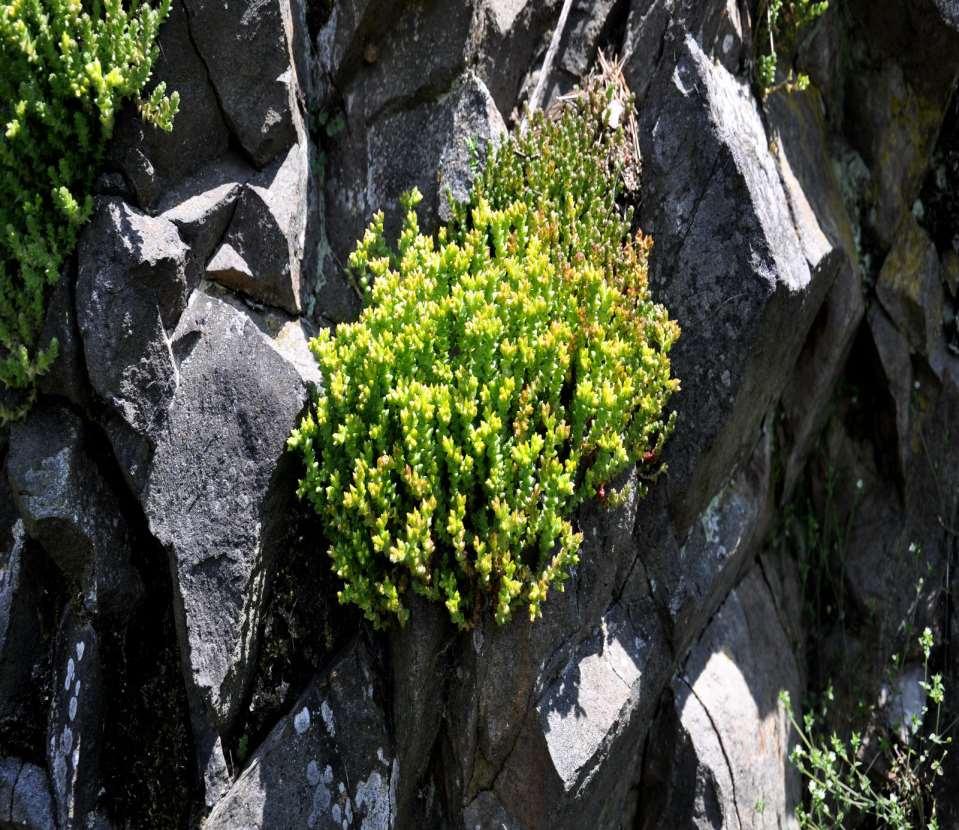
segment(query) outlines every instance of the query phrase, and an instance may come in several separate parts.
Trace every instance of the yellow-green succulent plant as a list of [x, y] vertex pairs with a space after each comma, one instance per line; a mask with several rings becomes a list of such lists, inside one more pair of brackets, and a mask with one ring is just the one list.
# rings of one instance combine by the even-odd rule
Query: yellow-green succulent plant
[[663, 410], [679, 382], [670, 376], [669, 352], [680, 330], [648, 293], [646, 268], [650, 239], [630, 231], [630, 218], [617, 207], [625, 165], [632, 163], [628, 133], [610, 125], [610, 108], [622, 91], [596, 82], [551, 116], [536, 113], [524, 130], [492, 150], [466, 204], [457, 207], [453, 221], [433, 236], [420, 232], [415, 208], [420, 196], [414, 191], [403, 199], [405, 218], [395, 251], [385, 241], [383, 213], [377, 214], [350, 261], [366, 288], [367, 303], [357, 322], [321, 332], [310, 344], [326, 383], [289, 441], [306, 463], [299, 489], [322, 517], [343, 602], [355, 603], [375, 625], [408, 618], [408, 592], [443, 602], [456, 625], [469, 628], [488, 605], [501, 624], [522, 606], [534, 620], [552, 588], [560, 588], [578, 559], [581, 536], [574, 526], [574, 510], [588, 499], [605, 498], [610, 481], [638, 460], [654, 466], [673, 421]]
[[[159, 51], [155, 40], [160, 26], [170, 11], [171, 0], [125, 3], [121, 0], [14, 0], [0, 3], [0, 393], [0, 424], [22, 415], [32, 402], [35, 380], [49, 368], [57, 354], [57, 342], [39, 342], [48, 296], [92, 208], [91, 191], [121, 102], [141, 96]], [[144, 119], [168, 131], [179, 102], [177, 93], [168, 96], [162, 83], [140, 104]]]

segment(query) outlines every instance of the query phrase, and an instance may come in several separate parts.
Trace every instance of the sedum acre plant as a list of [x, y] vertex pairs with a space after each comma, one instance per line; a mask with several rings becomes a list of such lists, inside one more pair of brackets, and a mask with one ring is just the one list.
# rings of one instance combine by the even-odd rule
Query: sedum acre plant
[[310, 500], [324, 521], [335, 571], [343, 583], [339, 601], [355, 603], [375, 625], [408, 618], [406, 595], [411, 591], [444, 604], [456, 625], [469, 628], [487, 605], [502, 624], [521, 606], [535, 620], [551, 588], [560, 588], [577, 561], [581, 537], [573, 525], [574, 510], [589, 499], [604, 498], [611, 480], [639, 459], [653, 466], [673, 423], [663, 409], [679, 383], [670, 377], [669, 351], [680, 332], [664, 308], [651, 301], [645, 275], [649, 238], [630, 232], [629, 218], [616, 206], [627, 166], [636, 167], [628, 132], [617, 125], [627, 101], [620, 86], [598, 79], [551, 117], [537, 113], [524, 131], [493, 150], [466, 203], [435, 238], [420, 232], [415, 210], [419, 193], [404, 198], [405, 221], [395, 250], [385, 242], [383, 213], [378, 213], [350, 260], [366, 289], [367, 304], [358, 321], [321, 334], [310, 343], [327, 385], [289, 440], [306, 462], [299, 493]]
[[[92, 210], [92, 185], [119, 106], [126, 98], [138, 98], [148, 80], [158, 51], [156, 35], [170, 8], [171, 0], [162, 0], [155, 7], [136, 0], [16, 0], [0, 4], [0, 389], [6, 389], [5, 401], [0, 399], [0, 424], [24, 413], [32, 399], [35, 380], [56, 358], [57, 342], [39, 343], [47, 291], [56, 282], [66, 257], [73, 251], [79, 229]], [[162, 83], [140, 105], [144, 119], [168, 131], [179, 102], [177, 93], [167, 97]]]

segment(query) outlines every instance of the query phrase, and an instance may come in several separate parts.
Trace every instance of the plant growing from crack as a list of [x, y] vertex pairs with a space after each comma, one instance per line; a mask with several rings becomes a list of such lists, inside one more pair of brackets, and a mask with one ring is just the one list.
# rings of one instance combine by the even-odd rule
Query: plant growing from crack
[[630, 216], [616, 207], [627, 165], [636, 163], [628, 133], [610, 117], [631, 104], [620, 84], [597, 77], [549, 117], [537, 111], [524, 129], [492, 151], [467, 200], [435, 237], [421, 234], [415, 209], [420, 197], [415, 191], [403, 198], [405, 220], [395, 249], [385, 241], [383, 213], [378, 213], [350, 260], [365, 289], [367, 305], [357, 322], [323, 332], [310, 343], [326, 386], [289, 440], [306, 465], [298, 493], [311, 502], [323, 520], [335, 572], [342, 581], [339, 601], [358, 605], [375, 626], [409, 618], [409, 592], [443, 603], [455, 625], [471, 627], [487, 604], [502, 624], [521, 606], [535, 620], [551, 589], [560, 589], [578, 560], [581, 535], [573, 525], [574, 510], [588, 500], [613, 497], [610, 482], [639, 460], [651, 476], [674, 419], [663, 411], [679, 384], [670, 374], [669, 352], [680, 330], [648, 293], [646, 268], [650, 239], [630, 231]]
[[764, 97], [780, 89], [802, 91], [808, 88], [809, 78], [805, 73], [797, 73], [790, 67], [781, 83], [776, 81], [781, 55], [792, 53], [796, 47], [800, 33], [824, 13], [828, 7], [828, 0], [765, 0], [758, 13], [757, 41], [759, 45], [756, 64], [756, 78]]
[[57, 341], [40, 342], [49, 288], [58, 281], [63, 264], [75, 246], [79, 231], [91, 212], [93, 184], [120, 105], [127, 99], [137, 99], [144, 120], [169, 131], [180, 100], [177, 93], [168, 96], [162, 83], [141, 99], [158, 52], [156, 36], [170, 9], [171, 0], [162, 0], [156, 7], [140, 0], [128, 4], [118, 0], [18, 0], [0, 4], [0, 394], [0, 424], [24, 414], [32, 402], [36, 379], [50, 368], [57, 355]]

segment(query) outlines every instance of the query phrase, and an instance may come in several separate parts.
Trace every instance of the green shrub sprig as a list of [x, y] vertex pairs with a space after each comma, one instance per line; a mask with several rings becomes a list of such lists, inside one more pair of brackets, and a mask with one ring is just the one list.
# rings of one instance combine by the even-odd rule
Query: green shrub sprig
[[[39, 343], [48, 288], [57, 281], [65, 258], [73, 251], [80, 228], [92, 211], [91, 189], [120, 104], [127, 98], [138, 98], [148, 80], [158, 51], [155, 38], [170, 9], [171, 0], [163, 0], [155, 7], [141, 1], [128, 4], [118, 0], [15, 0], [0, 4], [0, 389], [6, 388], [14, 401], [0, 402], [0, 423], [22, 415], [31, 402], [36, 378], [49, 368], [56, 356], [57, 343]], [[168, 131], [180, 100], [177, 93], [168, 96], [162, 83], [140, 104], [144, 119]]]
[[405, 219], [395, 251], [385, 242], [383, 213], [378, 214], [350, 259], [352, 268], [365, 280], [368, 302], [358, 321], [321, 334], [310, 343], [325, 379], [325, 389], [289, 440], [306, 462], [299, 493], [310, 500], [324, 521], [335, 571], [343, 583], [339, 600], [357, 604], [375, 625], [408, 618], [407, 591], [444, 603], [456, 625], [470, 627], [487, 602], [501, 624], [523, 605], [534, 620], [552, 587], [560, 588], [577, 559], [581, 536], [574, 528], [572, 514], [584, 501], [603, 495], [610, 480], [641, 458], [653, 463], [673, 423], [663, 409], [679, 383], [670, 377], [669, 352], [679, 328], [649, 296], [646, 279], [647, 237], [630, 233], [629, 220], [616, 206], [629, 145], [624, 130], [609, 127], [610, 96], [596, 83], [553, 118], [537, 113], [527, 129], [493, 151], [467, 202], [436, 238], [420, 233], [415, 208], [420, 196], [415, 191], [404, 199]]
[[780, 54], [791, 54], [795, 49], [801, 32], [810, 25], [828, 9], [828, 0], [767, 0], [758, 17], [757, 37], [758, 49], [756, 68], [756, 78], [764, 96], [780, 89], [803, 91], [809, 87], [809, 76], [803, 73], [796, 73], [790, 68], [784, 81], [777, 85], [776, 80]]
[[[824, 722], [828, 713], [824, 705], [819, 717], [811, 710], [798, 722], [788, 691], [780, 691], [780, 702], [799, 740], [790, 753], [790, 761], [808, 783], [808, 804], [797, 807], [796, 814], [801, 830], [827, 830], [848, 825], [858, 826], [866, 819], [869, 825], [901, 830], [938, 830], [939, 825], [934, 795], [936, 780], [944, 775], [944, 762], [953, 739], [942, 718], [946, 692], [942, 674], [930, 674], [929, 665], [934, 642], [931, 629], [925, 628], [918, 641], [923, 657], [923, 680], [918, 681], [923, 701], [920, 710], [899, 726], [902, 734], [891, 737], [864, 736], [862, 732], [853, 732], [847, 739], [825, 731]], [[831, 687], [826, 694], [826, 701], [832, 701]]]

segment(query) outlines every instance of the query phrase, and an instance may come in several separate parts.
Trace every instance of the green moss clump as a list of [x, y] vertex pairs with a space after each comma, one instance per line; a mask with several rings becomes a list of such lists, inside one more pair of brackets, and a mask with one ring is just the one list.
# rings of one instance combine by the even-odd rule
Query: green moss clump
[[306, 462], [299, 493], [311, 501], [323, 520], [335, 571], [342, 581], [339, 600], [357, 604], [375, 625], [409, 618], [404, 595], [410, 591], [445, 604], [455, 624], [469, 628], [488, 603], [501, 624], [520, 606], [535, 620], [551, 587], [562, 588], [582, 541], [571, 520], [578, 505], [604, 495], [610, 481], [639, 459], [653, 464], [673, 424], [663, 409], [679, 382], [670, 377], [669, 351], [680, 332], [664, 308], [651, 301], [647, 285], [648, 238], [634, 233], [616, 201], [634, 151], [626, 131], [611, 126], [631, 104], [617, 86], [598, 81], [551, 116], [535, 114], [528, 128], [493, 151], [466, 204], [436, 238], [420, 233], [415, 210], [417, 192], [404, 199], [405, 220], [395, 251], [384, 240], [383, 213], [377, 215], [350, 260], [367, 287], [368, 303], [358, 321], [321, 334], [310, 343], [327, 385], [289, 441]]
[[[162, 0], [155, 8], [143, 1], [126, 5], [120, 0], [15, 0], [0, 4], [0, 390], [7, 389], [7, 402], [0, 401], [0, 424], [24, 414], [32, 400], [35, 381], [56, 358], [57, 344], [39, 342], [48, 288], [57, 281], [65, 258], [73, 251], [79, 231], [92, 209], [91, 190], [121, 101], [140, 97], [158, 53], [155, 36], [169, 12], [171, 0]], [[168, 131], [179, 102], [177, 93], [167, 97], [162, 83], [140, 105], [144, 119]]]

